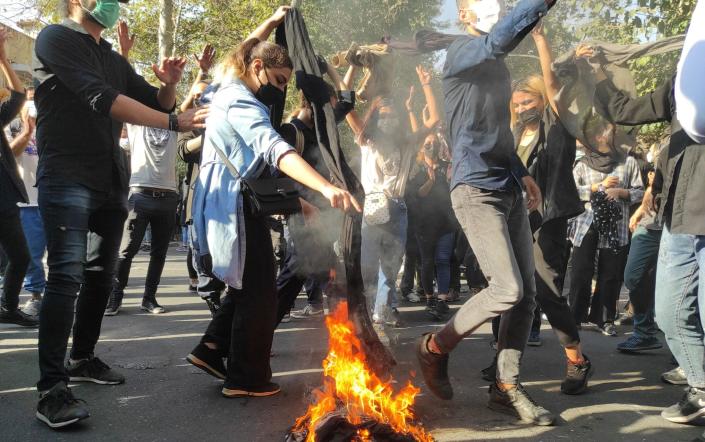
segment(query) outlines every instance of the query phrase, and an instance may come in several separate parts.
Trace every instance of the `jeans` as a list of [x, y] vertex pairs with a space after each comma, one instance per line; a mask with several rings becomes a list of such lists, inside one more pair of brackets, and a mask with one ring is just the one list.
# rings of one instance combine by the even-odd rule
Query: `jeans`
[[421, 256], [422, 268], [422, 286], [426, 296], [431, 296], [434, 292], [434, 275], [437, 282], [438, 294], [448, 294], [450, 289], [451, 275], [450, 265], [455, 243], [455, 236], [453, 232], [443, 234], [433, 233], [429, 234], [425, 232], [417, 232], [417, 236], [418, 244]]
[[22, 227], [26, 238], [31, 258], [24, 281], [24, 288], [27, 292], [40, 294], [44, 292], [46, 285], [46, 278], [43, 261], [47, 245], [45, 232], [39, 208], [34, 206], [20, 208], [20, 215], [22, 223]]
[[189, 234], [190, 247], [192, 258], [192, 264], [196, 271], [198, 280], [197, 289], [198, 295], [203, 299], [211, 299], [215, 298], [220, 299], [221, 293], [226, 287], [224, 283], [215, 277], [212, 273], [212, 263], [210, 255], [202, 255], [195, 249], [193, 240], [194, 236], [193, 230], [194, 226], [192, 224], [188, 226]]
[[[606, 323], [613, 323], [616, 316], [616, 308], [623, 280], [629, 246], [620, 247], [617, 251], [608, 248], [598, 249], [599, 234], [593, 225], [588, 230], [580, 246], [573, 249], [571, 276], [571, 285], [569, 295], [569, 300], [574, 319], [577, 324], [590, 321], [601, 327]], [[590, 300], [596, 255], [598, 259], [597, 282], [591, 302]], [[590, 311], [588, 316], [588, 306], [590, 306]]]
[[5, 269], [1, 302], [2, 308], [8, 311], [15, 311], [19, 305], [19, 294], [22, 288], [22, 282], [30, 260], [30, 255], [22, 228], [20, 218], [19, 209], [15, 207], [7, 211], [0, 212], [0, 246], [6, 254], [8, 263]]
[[390, 221], [382, 225], [370, 225], [363, 221], [361, 234], [362, 238], [361, 247], [361, 265], [364, 288], [368, 306], [373, 306], [373, 313], [379, 317], [383, 317], [386, 307], [397, 308], [399, 300], [396, 295], [396, 281], [401, 266], [406, 244], [408, 222], [406, 205], [403, 200], [395, 199], [389, 199]]
[[658, 331], [654, 317], [654, 310], [656, 267], [662, 230], [650, 230], [641, 226], [634, 232], [624, 273], [624, 279], [625, 285], [629, 292], [630, 301], [634, 310], [634, 335], [642, 339], [655, 336]]
[[534, 314], [534, 331], [537, 325], [540, 329], [541, 311], [545, 313], [547, 318], [563, 347], [574, 347], [581, 343], [576, 323], [571, 313], [570, 308], [562, 294], [568, 259], [567, 246], [567, 219], [563, 218], [546, 221], [536, 232], [533, 251], [536, 268], [536, 300], [539, 307]]
[[168, 192], [166, 196], [156, 197], [140, 193], [130, 193], [128, 202], [129, 212], [122, 237], [119, 258], [113, 290], [114, 296], [121, 299], [129, 279], [129, 275], [133, 258], [139, 251], [147, 226], [151, 226], [152, 234], [149, 265], [147, 272], [143, 298], [147, 300], [154, 300], [163, 270], [170, 241], [176, 220], [175, 215], [179, 199], [177, 192]]
[[657, 268], [655, 308], [657, 323], [664, 333], [670, 349], [678, 363], [684, 370], [690, 386], [701, 389], [705, 387], [705, 361], [704, 338], [705, 317], [700, 310], [705, 310], [705, 235], [671, 234], [668, 228], [664, 227], [661, 240]]
[[216, 343], [221, 355], [228, 358], [226, 387], [255, 387], [264, 385], [271, 380], [270, 355], [277, 311], [277, 303], [275, 283], [276, 272], [272, 246], [269, 230], [265, 223], [246, 214], [245, 219], [245, 233], [247, 240], [246, 257], [241, 290], [229, 287], [220, 307], [216, 312], [200, 342]]
[[41, 305], [38, 348], [40, 372], [39, 391], [46, 391], [59, 382], [69, 382], [64, 363], [68, 340], [73, 323], [73, 340], [71, 359], [83, 359], [91, 357], [99, 337], [104, 312], [109, 297], [123, 225], [127, 214], [126, 191], [118, 186], [118, 179], [114, 178], [111, 192], [99, 192], [75, 183], [54, 182], [50, 179], [41, 180], [39, 184], [39, 204], [47, 240], [48, 262], [49, 269], [45, 294]]
[[466, 337], [487, 321], [501, 314], [498, 347], [497, 380], [503, 383], [518, 384], [520, 364], [529, 333], [535, 306], [535, 289], [532, 237], [525, 204], [519, 187], [506, 191], [493, 191], [476, 188], [468, 185], [459, 185], [451, 193], [453, 209], [489, 282], [489, 286], [465, 302], [455, 315], [436, 335], [436, 342], [444, 353], [450, 352]]

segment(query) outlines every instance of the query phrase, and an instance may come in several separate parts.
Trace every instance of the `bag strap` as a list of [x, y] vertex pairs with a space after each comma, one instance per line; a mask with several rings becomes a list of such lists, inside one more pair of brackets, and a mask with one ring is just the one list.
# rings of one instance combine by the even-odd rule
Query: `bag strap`
[[221, 149], [214, 144], [212, 144], [215, 151], [220, 158], [224, 163], [234, 178], [243, 179], [242, 175], [240, 174], [232, 163]]

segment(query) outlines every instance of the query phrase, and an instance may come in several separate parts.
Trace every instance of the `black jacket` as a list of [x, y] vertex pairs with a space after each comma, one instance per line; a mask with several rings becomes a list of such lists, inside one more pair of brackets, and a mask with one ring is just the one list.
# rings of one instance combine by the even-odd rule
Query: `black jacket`
[[671, 138], [667, 147], [661, 151], [659, 163], [661, 167], [657, 169], [652, 191], [657, 199], [659, 217], [672, 233], [681, 234], [705, 235], [705, 173], [705, 146], [696, 143], [682, 129], [676, 117], [674, 92], [675, 76], [651, 93], [632, 99], [617, 90], [608, 79], [597, 84], [596, 96], [604, 104], [611, 119], [616, 123], [626, 125], [637, 125], [658, 122], [671, 122]]
[[[0, 162], [2, 165], [0, 168], [0, 209], [5, 208], [15, 207], [18, 202], [29, 203], [28, 198], [24, 184], [19, 175], [16, 162], [8, 141], [5, 136], [4, 131], [0, 131]], [[14, 119], [21, 109], [25, 101], [26, 97], [24, 93], [11, 91], [11, 97], [0, 105], [0, 128], [4, 128], [7, 125]], [[6, 189], [6, 186], [11, 188]]]

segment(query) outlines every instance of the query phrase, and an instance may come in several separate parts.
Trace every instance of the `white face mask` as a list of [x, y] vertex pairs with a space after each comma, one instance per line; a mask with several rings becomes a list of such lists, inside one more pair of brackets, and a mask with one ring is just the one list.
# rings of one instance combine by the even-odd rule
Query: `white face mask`
[[480, 0], [473, 4], [470, 9], [474, 12], [477, 17], [477, 20], [473, 26], [478, 30], [485, 33], [489, 33], [494, 26], [499, 20], [501, 9], [501, 3], [497, 0]]

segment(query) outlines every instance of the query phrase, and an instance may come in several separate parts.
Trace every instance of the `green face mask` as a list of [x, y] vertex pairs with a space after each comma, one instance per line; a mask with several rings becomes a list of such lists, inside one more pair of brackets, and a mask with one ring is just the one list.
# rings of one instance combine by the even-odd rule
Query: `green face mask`
[[120, 16], [120, 8], [118, 0], [97, 0], [96, 6], [92, 11], [88, 11], [92, 18], [93, 18], [106, 29], [112, 28], [117, 22]]

